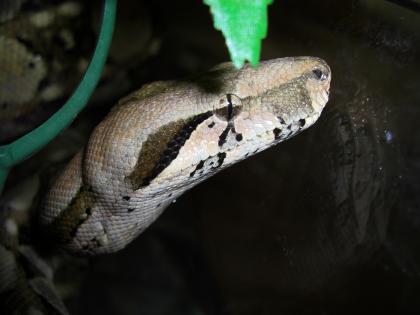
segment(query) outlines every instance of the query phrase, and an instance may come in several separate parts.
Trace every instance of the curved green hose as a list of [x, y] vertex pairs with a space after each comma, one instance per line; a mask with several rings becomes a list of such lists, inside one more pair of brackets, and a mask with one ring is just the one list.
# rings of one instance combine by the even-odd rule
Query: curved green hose
[[116, 4], [117, 0], [104, 0], [104, 8], [100, 32], [94, 53], [90, 63], [80, 83], [72, 95], [62, 107], [42, 125], [15, 141], [6, 145], [0, 146], [0, 194], [2, 190], [10, 168], [24, 160], [42, 148], [52, 140], [62, 131], [70, 125], [79, 113], [85, 106], [99, 81], [108, 53], [114, 28], [116, 11]]

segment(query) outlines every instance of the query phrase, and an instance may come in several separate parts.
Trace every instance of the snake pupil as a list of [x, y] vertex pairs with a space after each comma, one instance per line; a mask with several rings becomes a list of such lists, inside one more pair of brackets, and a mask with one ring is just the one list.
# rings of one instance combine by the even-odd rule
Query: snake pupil
[[227, 106], [227, 119], [228, 121], [232, 119], [233, 110], [232, 99], [231, 94], [227, 94], [228, 105]]

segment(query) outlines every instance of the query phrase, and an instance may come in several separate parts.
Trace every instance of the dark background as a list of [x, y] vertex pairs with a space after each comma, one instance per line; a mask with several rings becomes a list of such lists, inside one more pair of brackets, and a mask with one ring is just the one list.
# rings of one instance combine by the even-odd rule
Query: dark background
[[[262, 45], [262, 59], [302, 55], [318, 56], [327, 61], [332, 69], [331, 98], [318, 122], [301, 135], [234, 166], [188, 192], [167, 209], [160, 219], [123, 251], [85, 261], [69, 261], [70, 267], [59, 268], [55, 279], [57, 287], [72, 314], [356, 314], [420, 314], [420, 133], [417, 126], [420, 115], [420, 1], [344, 0], [276, 0], [269, 8], [269, 31]], [[127, 1], [120, 1], [115, 35], [108, 63], [108, 71], [91, 103], [71, 128], [77, 136], [73, 143], [82, 144], [87, 133], [103, 117], [118, 98], [150, 81], [179, 78], [201, 72], [229, 58], [222, 34], [213, 28], [208, 8], [198, 0], [178, 1]], [[28, 162], [12, 174], [8, 184], [14, 186], [32, 165]], [[99, 17], [100, 3], [89, 8], [91, 33], [95, 34], [95, 16]], [[37, 156], [48, 156], [56, 145]]]

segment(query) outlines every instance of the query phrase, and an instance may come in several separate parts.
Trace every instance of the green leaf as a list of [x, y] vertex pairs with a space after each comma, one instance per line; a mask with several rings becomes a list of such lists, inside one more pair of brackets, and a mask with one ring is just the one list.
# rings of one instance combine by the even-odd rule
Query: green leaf
[[267, 35], [267, 7], [274, 0], [204, 0], [204, 3], [210, 6], [210, 10], [213, 15], [215, 28], [222, 31], [226, 41], [231, 58], [236, 68], [241, 68], [246, 59], [254, 66], [257, 65], [260, 57], [261, 41]]

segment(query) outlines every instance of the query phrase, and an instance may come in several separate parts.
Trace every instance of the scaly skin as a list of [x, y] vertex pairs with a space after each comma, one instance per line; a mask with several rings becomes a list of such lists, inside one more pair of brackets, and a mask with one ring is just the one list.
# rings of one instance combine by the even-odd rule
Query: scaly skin
[[331, 75], [328, 65], [317, 57], [294, 57], [264, 61], [256, 68], [246, 66], [238, 71], [228, 62], [193, 80], [152, 83], [123, 99], [95, 129], [83, 151], [79, 152], [68, 165], [48, 193], [41, 216], [41, 222], [49, 227], [66, 248], [73, 252], [90, 255], [117, 251], [123, 248], [153, 222], [171, 202], [192, 187], [230, 165], [289, 138], [312, 125], [318, 118], [327, 101]]

